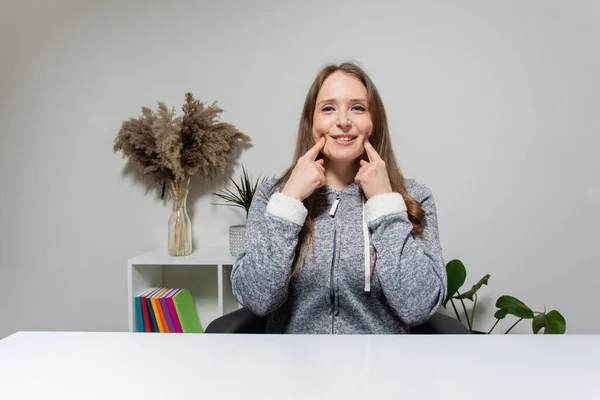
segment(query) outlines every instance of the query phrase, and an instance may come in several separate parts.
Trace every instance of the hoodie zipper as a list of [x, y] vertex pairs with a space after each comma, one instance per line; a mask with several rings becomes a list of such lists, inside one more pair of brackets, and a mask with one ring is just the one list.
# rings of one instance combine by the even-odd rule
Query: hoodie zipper
[[334, 220], [333, 250], [332, 261], [330, 269], [330, 296], [332, 321], [331, 329], [331, 333], [334, 334], [334, 323], [336, 312], [337, 302], [336, 298], [335, 283], [335, 279], [334, 272], [336, 260], [337, 250], [337, 225], [335, 216], [336, 216], [340, 201], [340, 197], [338, 194], [330, 211], [330, 215]]

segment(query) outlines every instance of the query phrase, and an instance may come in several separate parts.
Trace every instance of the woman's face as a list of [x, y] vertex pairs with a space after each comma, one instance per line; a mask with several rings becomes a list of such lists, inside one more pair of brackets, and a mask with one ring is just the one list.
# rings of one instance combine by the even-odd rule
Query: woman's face
[[372, 135], [373, 125], [370, 113], [366, 88], [359, 79], [352, 75], [337, 71], [328, 77], [324, 82], [318, 94], [313, 119], [312, 135], [315, 142], [319, 140], [321, 136], [325, 136], [327, 140], [322, 152], [325, 157], [333, 161], [351, 161], [360, 157], [364, 151], [364, 142]]

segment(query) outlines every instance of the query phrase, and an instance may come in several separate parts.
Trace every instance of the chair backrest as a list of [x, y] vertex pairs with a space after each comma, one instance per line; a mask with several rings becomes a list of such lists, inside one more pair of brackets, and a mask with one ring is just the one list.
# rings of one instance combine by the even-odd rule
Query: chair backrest
[[260, 317], [256, 316], [246, 308], [241, 308], [231, 313], [227, 314], [212, 321], [205, 330], [205, 333], [241, 333], [258, 334], [265, 333], [266, 329], [266, 317]]
[[[266, 329], [266, 317], [257, 317], [247, 309], [243, 308], [216, 319], [208, 325], [205, 331], [207, 333], [243, 333], [256, 334], [265, 333]], [[463, 324], [451, 317], [440, 313], [437, 313], [423, 324], [410, 328], [410, 334], [470, 334], [469, 330]]]

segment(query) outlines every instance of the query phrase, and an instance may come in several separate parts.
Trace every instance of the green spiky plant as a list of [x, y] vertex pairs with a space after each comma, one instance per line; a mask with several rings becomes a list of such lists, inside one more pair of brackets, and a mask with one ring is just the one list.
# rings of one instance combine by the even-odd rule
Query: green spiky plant
[[229, 179], [233, 187], [229, 188], [225, 188], [218, 193], [212, 193], [216, 196], [224, 200], [227, 203], [214, 203], [212, 204], [238, 207], [244, 209], [246, 214], [246, 219], [247, 219], [252, 200], [259, 185], [268, 180], [268, 177], [258, 178], [253, 183], [251, 179], [243, 165], [242, 166], [242, 172], [239, 183], [235, 182], [231, 177]]
[[[467, 291], [462, 293], [459, 291], [466, 279], [467, 273], [464, 264], [459, 260], [453, 260], [447, 263], [446, 267], [448, 279], [448, 293], [442, 307], [446, 308], [448, 302], [450, 302], [456, 314], [458, 321], [465, 323], [471, 333], [473, 333], [473, 325], [478, 296], [478, 292], [484, 284], [487, 286], [490, 278], [488, 273], [482, 278]], [[497, 310], [494, 315], [496, 321], [492, 327], [487, 333], [490, 335], [500, 320], [504, 319], [509, 314], [519, 318], [505, 333], [509, 333], [516, 325], [524, 319], [532, 319], [532, 330], [535, 335], [544, 329], [544, 334], [564, 334], [566, 330], [566, 322], [564, 317], [556, 310], [540, 312], [533, 311], [521, 301], [512, 296], [504, 295], [498, 298], [496, 302]], [[466, 322], [462, 321], [455, 303], [455, 301], [460, 302], [463, 310]], [[470, 300], [473, 304], [470, 317], [465, 304], [465, 300]]]

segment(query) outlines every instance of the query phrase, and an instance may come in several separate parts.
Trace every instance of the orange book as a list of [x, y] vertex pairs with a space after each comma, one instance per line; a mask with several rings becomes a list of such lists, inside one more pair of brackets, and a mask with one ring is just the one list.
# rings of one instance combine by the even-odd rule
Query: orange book
[[168, 290], [168, 288], [163, 288], [153, 295], [152, 296], [150, 300], [152, 305], [153, 310], [159, 330], [159, 332], [164, 333], [164, 328], [162, 324], [163, 319], [164, 321], [164, 314], [162, 318], [161, 319], [161, 314], [159, 311], [159, 302], [157, 302], [157, 298]]
[[163, 298], [169, 294], [172, 290], [172, 289], [167, 288], [167, 290], [161, 294], [156, 297], [156, 304], [160, 317], [160, 318], [164, 333], [170, 333], [170, 331], [165, 313], [167, 312], [167, 310], [163, 310], [163, 305], [160, 299]]

